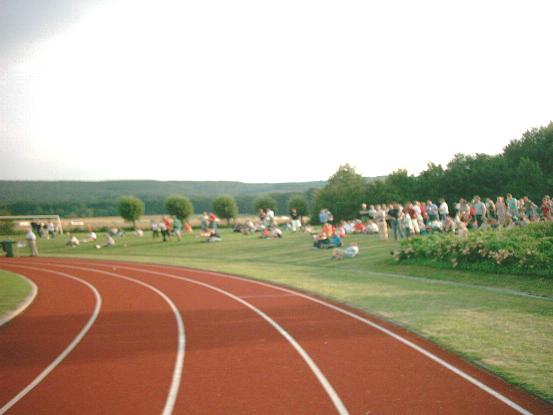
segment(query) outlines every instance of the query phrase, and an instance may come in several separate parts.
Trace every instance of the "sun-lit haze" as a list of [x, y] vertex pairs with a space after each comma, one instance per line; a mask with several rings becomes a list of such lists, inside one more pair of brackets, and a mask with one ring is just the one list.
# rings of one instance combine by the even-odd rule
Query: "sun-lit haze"
[[403, 167], [416, 174], [430, 162], [446, 164], [457, 152], [498, 154], [513, 138], [519, 138], [529, 128], [543, 126], [553, 120], [553, 63], [551, 22], [553, 3], [548, 1], [384, 2], [362, 1], [191, 1], [81, 0], [76, 11], [61, 13], [72, 2], [55, 0], [61, 10], [42, 16], [39, 9], [46, 7], [37, 0], [20, 1], [19, 12], [8, 13], [15, 0], [0, 2], [0, 23], [10, 23], [11, 37], [0, 45], [0, 180], [81, 179], [236, 180], [247, 182], [283, 182], [327, 179], [341, 164], [349, 163], [365, 176], [381, 176]]

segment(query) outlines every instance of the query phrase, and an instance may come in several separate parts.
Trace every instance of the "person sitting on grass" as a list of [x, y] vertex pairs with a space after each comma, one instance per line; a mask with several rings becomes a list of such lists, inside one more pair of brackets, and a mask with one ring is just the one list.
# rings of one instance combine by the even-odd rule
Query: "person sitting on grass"
[[341, 259], [348, 258], [352, 258], [358, 255], [359, 251], [359, 247], [358, 247], [357, 243], [352, 242], [347, 248], [343, 249], [334, 249], [333, 252], [332, 259], [340, 260]]
[[77, 237], [73, 234], [68, 234], [69, 238], [66, 243], [66, 245], [74, 248], [80, 244], [80, 243]]
[[205, 241], [208, 242], [220, 242], [224, 239], [217, 233], [217, 230], [213, 229], [207, 232], [209, 232], [209, 234]]
[[104, 236], [106, 237], [106, 242], [104, 246], [105, 247], [110, 247], [115, 245], [115, 241], [112, 236], [108, 233]]
[[273, 239], [282, 238], [282, 231], [276, 226], [271, 226], [263, 230], [262, 234], [260, 237], [263, 239]]
[[84, 240], [82, 240], [83, 243], [94, 242], [97, 240], [97, 236], [96, 234], [90, 226], [88, 229], [87, 239], [86, 237]]
[[314, 237], [314, 242], [313, 246], [320, 249], [323, 248], [336, 248], [342, 246], [342, 240], [338, 235], [334, 234], [330, 237], [324, 232]]

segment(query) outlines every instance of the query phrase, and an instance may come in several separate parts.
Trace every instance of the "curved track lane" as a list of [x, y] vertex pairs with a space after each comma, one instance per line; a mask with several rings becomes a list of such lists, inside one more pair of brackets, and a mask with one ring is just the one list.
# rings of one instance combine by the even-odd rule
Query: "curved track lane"
[[[182, 314], [186, 325], [187, 339], [183, 376], [173, 413], [340, 413], [365, 414], [432, 413], [465, 414], [553, 413], [551, 406], [511, 387], [499, 379], [482, 371], [402, 329], [373, 319], [357, 311], [276, 286], [222, 274], [168, 266], [85, 260], [47, 259], [0, 261], [0, 269], [11, 263], [40, 264], [46, 269], [75, 274], [95, 283], [104, 296], [102, 284], [115, 284], [115, 276], [135, 279], [155, 287], [168, 295]], [[156, 331], [168, 313], [154, 314], [147, 310], [152, 299], [141, 298], [138, 312], [147, 330]], [[339, 406], [309, 365], [308, 360], [312, 361], [345, 408]], [[136, 376], [126, 370], [125, 355], [116, 358], [122, 360], [113, 373], [122, 379]], [[128, 386], [126, 399], [138, 402], [147, 400], [139, 388]], [[94, 328], [74, 353], [87, 346], [86, 339], [111, 318], [102, 314]], [[91, 379], [93, 390], [99, 383], [112, 381], [94, 370]], [[151, 412], [137, 403], [132, 413], [161, 413], [161, 408]], [[111, 339], [104, 339], [104, 346], [95, 349], [101, 357], [111, 345]], [[155, 363], [159, 378], [167, 377], [169, 355], [165, 357], [164, 376]], [[148, 383], [154, 389], [168, 389], [162, 380]], [[294, 340], [310, 359], [306, 359], [279, 328]], [[121, 330], [132, 324], [130, 316], [121, 322]], [[158, 335], [172, 337], [174, 359], [175, 327], [172, 332]], [[142, 356], [144, 361], [157, 358], [149, 353]], [[47, 413], [64, 413], [48, 407]], [[137, 294], [128, 293], [127, 302]], [[27, 316], [33, 307], [20, 318]], [[94, 381], [99, 376], [103, 382]]]

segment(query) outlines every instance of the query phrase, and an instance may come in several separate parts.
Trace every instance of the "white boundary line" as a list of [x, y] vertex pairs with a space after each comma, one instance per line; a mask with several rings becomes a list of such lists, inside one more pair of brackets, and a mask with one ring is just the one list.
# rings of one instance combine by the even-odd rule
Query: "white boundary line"
[[6, 264], [6, 266], [24, 268], [46, 272], [56, 274], [79, 282], [85, 285], [93, 291], [96, 300], [96, 304], [92, 315], [86, 324], [75, 338], [59, 356], [49, 365], [30, 383], [6, 404], [0, 408], [0, 414], [4, 414], [50, 374], [75, 348], [88, 332], [98, 317], [102, 303], [102, 299], [99, 293], [95, 287], [89, 283], [75, 276], [65, 273], [27, 266], [11, 264]]
[[[211, 271], [195, 270], [190, 270], [212, 275], [221, 278], [233, 279], [252, 283], [286, 292], [319, 304], [343, 314], [355, 319], [380, 331], [420, 353], [464, 379], [475, 386], [491, 395], [521, 414], [526, 415], [532, 415], [532, 413], [495, 390], [481, 382], [465, 372], [449, 363], [432, 353], [401, 336], [382, 326], [356, 314], [316, 298], [285, 288], [259, 281], [231, 275], [223, 274]], [[168, 265], [167, 267], [180, 270], [186, 273], [186, 268]], [[159, 264], [146, 264], [152, 267], [164, 267], [167, 265]], [[117, 267], [124, 268], [124, 267], [117, 265]]]
[[472, 384], [496, 398], [518, 412], [524, 415], [532, 415], [532, 413], [498, 392], [473, 377], [460, 369], [454, 366], [432, 353], [401, 336], [382, 326], [356, 314], [316, 298], [281, 287], [276, 286], [262, 282], [235, 276], [220, 274], [216, 272], [208, 272], [208, 273], [218, 277], [228, 278], [243, 281], [249, 281], [260, 285], [281, 290], [317, 303], [353, 318], [378, 330], [390, 336], [400, 342], [422, 354], [442, 366], [456, 374]]
[[[324, 301], [286, 288], [252, 279], [211, 271], [207, 271], [199, 269], [187, 268], [172, 265], [145, 263], [143, 264], [148, 267], [165, 267], [178, 270], [182, 272], [198, 272], [215, 276], [220, 278], [231, 279], [247, 282], [286, 292], [319, 304], [343, 314], [355, 319], [380, 331], [420, 353], [464, 379], [475, 386], [499, 400], [521, 414], [526, 415], [533, 415], [530, 411], [517, 404], [505, 396], [486, 385], [462, 370], [454, 366], [432, 353], [401, 336], [382, 326], [356, 314]], [[117, 261], [112, 263], [111, 267], [126, 268], [123, 264], [119, 265]], [[98, 266], [98, 263], [89, 263]]]
[[183, 366], [185, 354], [185, 332], [183, 320], [178, 309], [171, 299], [164, 293], [155, 287], [137, 279], [114, 273], [95, 269], [71, 265], [66, 265], [55, 263], [39, 263], [32, 261], [34, 263], [51, 266], [57, 266], [77, 270], [81, 270], [98, 273], [130, 281], [143, 286], [155, 292], [169, 305], [175, 316], [178, 329], [178, 342], [177, 353], [171, 384], [162, 414], [167, 415], [172, 414], [178, 394], [183, 371]]
[[38, 288], [34, 282], [30, 279], [20, 274], [13, 273], [24, 280], [28, 284], [31, 286], [31, 291], [18, 305], [15, 310], [10, 311], [3, 315], [0, 319], [0, 327], [12, 320], [20, 314], [29, 307], [36, 297], [38, 293]]
[[[344, 404], [330, 383], [312, 359], [296, 340], [275, 321], [262, 311], [243, 299], [233, 294], [215, 286], [181, 276], [171, 274], [152, 270], [122, 266], [115, 266], [101, 264], [100, 266], [130, 270], [131, 271], [144, 272], [184, 281], [205, 287], [227, 296], [249, 308], [270, 324], [274, 328], [289, 342], [303, 359], [311, 370], [331, 400], [340, 415], [345, 415], [349, 414]], [[99, 264], [94, 265], [99, 266]]]

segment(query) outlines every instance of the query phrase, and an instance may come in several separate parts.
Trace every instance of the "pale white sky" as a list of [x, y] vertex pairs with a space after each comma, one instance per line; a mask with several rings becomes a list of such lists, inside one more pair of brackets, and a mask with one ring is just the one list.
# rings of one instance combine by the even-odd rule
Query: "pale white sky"
[[45, 7], [39, 0], [5, 0], [0, 3], [0, 13], [11, 26], [10, 36], [0, 47], [0, 180], [79, 179], [237, 180], [247, 182], [275, 182], [325, 180], [343, 163], [349, 163], [365, 176], [385, 175], [401, 167], [417, 174], [429, 161], [445, 164], [458, 152], [495, 154], [529, 128], [543, 126], [553, 120], [553, 33], [551, 29], [553, 2], [549, 1], [324, 1], [200, 1], [84, 0], [52, 0], [58, 7], [55, 13], [41, 14]]

